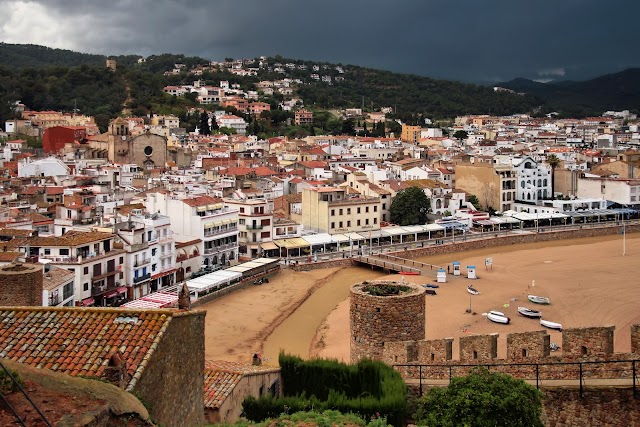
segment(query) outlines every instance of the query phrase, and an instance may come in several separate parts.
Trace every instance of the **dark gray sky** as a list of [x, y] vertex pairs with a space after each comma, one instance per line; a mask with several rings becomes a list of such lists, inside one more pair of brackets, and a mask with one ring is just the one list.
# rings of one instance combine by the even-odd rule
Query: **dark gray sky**
[[509, 80], [516, 77], [539, 79], [583, 79], [640, 65], [637, 44], [640, 34], [640, 2], [631, 0], [365, 0], [5, 0], [0, 0], [0, 40], [9, 43], [31, 43], [91, 53], [112, 54], [139, 54], [180, 53], [213, 59], [282, 55], [289, 58], [338, 62], [448, 79], [485, 82]]

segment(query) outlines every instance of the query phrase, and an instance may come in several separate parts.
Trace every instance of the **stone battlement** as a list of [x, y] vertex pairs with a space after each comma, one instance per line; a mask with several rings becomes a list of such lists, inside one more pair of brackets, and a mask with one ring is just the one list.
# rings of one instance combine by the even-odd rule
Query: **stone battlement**
[[[580, 367], [578, 363], [584, 363], [583, 369], [585, 374], [595, 378], [620, 378], [628, 376], [632, 368], [631, 364], [623, 360], [640, 360], [640, 325], [631, 325], [631, 353], [614, 353], [614, 326], [592, 327], [565, 329], [562, 333], [562, 353], [550, 354], [550, 337], [546, 330], [514, 333], [507, 334], [506, 359], [498, 359], [498, 334], [466, 336], [459, 338], [459, 358], [455, 361], [452, 356], [453, 338], [383, 343], [382, 362], [399, 365], [405, 364], [423, 365], [420, 371], [423, 378], [445, 379], [452, 375], [463, 375], [471, 369], [471, 365], [492, 365], [492, 370], [511, 374], [519, 377], [534, 378], [542, 372], [548, 378], [575, 378]], [[414, 367], [397, 367], [405, 378], [418, 378], [418, 366]]]

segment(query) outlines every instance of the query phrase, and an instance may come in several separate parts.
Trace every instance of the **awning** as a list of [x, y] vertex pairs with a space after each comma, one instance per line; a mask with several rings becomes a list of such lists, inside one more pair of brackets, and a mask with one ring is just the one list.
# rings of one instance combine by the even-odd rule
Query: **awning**
[[[110, 298], [114, 297], [119, 294], [118, 290], [116, 289], [111, 291], [110, 291], [104, 294], [103, 298]], [[125, 290], [126, 292], [126, 287]]]
[[293, 238], [289, 239], [283, 239], [275, 240], [274, 242], [277, 246], [281, 248], [283, 247], [287, 249], [292, 249], [305, 247], [309, 247], [311, 245], [307, 241], [301, 238]]
[[215, 224], [214, 222], [209, 222], [211, 223], [206, 223], [204, 226], [205, 229], [212, 228], [216, 225]]
[[205, 212], [207, 208], [206, 206], [200, 206], [198, 207], [197, 207], [196, 211], [199, 212]]
[[95, 299], [92, 297], [84, 299], [82, 302], [81, 302], [83, 306], [91, 306], [95, 304]]
[[272, 242], [265, 242], [260, 245], [263, 250], [276, 250], [280, 248], [274, 243]]
[[151, 279], [156, 279], [173, 273], [178, 270], [175, 268], [164, 272], [159, 273], [155, 275], [151, 276]]
[[306, 241], [311, 245], [320, 245], [333, 243], [333, 239], [332, 239], [331, 235], [330, 235], [326, 233], [321, 233], [319, 234], [303, 236], [302, 238]]
[[118, 294], [122, 294], [127, 292], [127, 288], [125, 287], [119, 287], [116, 289]]
[[207, 207], [208, 210], [214, 210], [216, 209], [216, 205], [214, 204], [209, 204]]

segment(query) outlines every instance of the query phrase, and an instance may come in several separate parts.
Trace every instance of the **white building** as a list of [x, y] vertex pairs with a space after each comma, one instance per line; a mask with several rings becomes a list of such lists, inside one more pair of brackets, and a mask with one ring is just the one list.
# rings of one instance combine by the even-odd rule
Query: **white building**
[[234, 115], [225, 115], [218, 118], [217, 121], [219, 127], [224, 127], [234, 129], [237, 133], [242, 135], [246, 134], [246, 130], [247, 124], [242, 118]]
[[44, 159], [34, 160], [30, 157], [26, 157], [18, 162], [18, 177], [67, 177], [70, 173], [70, 168], [65, 163], [58, 159], [53, 157], [46, 158]]
[[546, 199], [551, 197], [551, 172], [550, 168], [543, 164], [537, 162], [530, 157], [512, 160], [513, 168], [516, 173], [516, 200], [537, 203], [541, 200]]
[[590, 198], [601, 199], [620, 204], [625, 206], [640, 207], [640, 179], [620, 179], [583, 177], [578, 179], [578, 189], [576, 195], [580, 198]]
[[273, 241], [273, 213], [269, 203], [266, 199], [249, 199], [243, 200], [229, 199], [225, 199], [224, 204], [239, 212], [239, 235], [240, 253], [245, 254], [253, 258], [261, 257], [262, 251], [260, 244]]
[[204, 196], [180, 198], [176, 195], [165, 191], [147, 194], [145, 205], [148, 212], [156, 212], [169, 217], [175, 240], [184, 241], [200, 239], [200, 251], [203, 267], [222, 267], [236, 262], [238, 255], [238, 210], [225, 206], [221, 200], [208, 196]]

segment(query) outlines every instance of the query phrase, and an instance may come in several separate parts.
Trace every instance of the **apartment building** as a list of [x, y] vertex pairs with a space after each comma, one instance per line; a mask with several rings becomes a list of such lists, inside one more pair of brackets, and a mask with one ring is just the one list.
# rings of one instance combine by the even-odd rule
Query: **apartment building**
[[517, 181], [516, 200], [537, 203], [544, 199], [551, 198], [551, 171], [549, 167], [537, 162], [532, 157], [526, 157], [522, 159], [513, 159], [513, 167], [516, 173]]
[[126, 251], [125, 281], [130, 289], [128, 293], [131, 299], [137, 299], [175, 283], [175, 260], [176, 254], [173, 233], [170, 228], [170, 217], [157, 214], [150, 214], [144, 215], [141, 210], [133, 215], [126, 221], [115, 224], [114, 229], [119, 238], [121, 244]]
[[302, 110], [296, 111], [294, 114], [294, 123], [299, 126], [302, 125], [309, 125], [313, 123], [313, 113], [307, 110], [303, 109]]
[[380, 228], [381, 203], [380, 197], [371, 197], [350, 195], [348, 187], [343, 188], [333, 187], [313, 187], [302, 190], [302, 224], [305, 229], [320, 233], [339, 234], [347, 232], [354, 232], [376, 230]]
[[174, 239], [181, 242], [199, 239], [200, 253], [202, 257], [202, 267], [219, 268], [237, 260], [239, 248], [238, 233], [238, 210], [224, 205], [222, 199], [205, 196], [179, 198], [176, 194], [164, 191], [146, 194], [145, 205], [148, 212], [155, 212], [170, 217], [170, 228], [174, 233]]
[[114, 233], [69, 231], [65, 235], [58, 237], [45, 237], [39, 236], [23, 239], [18, 242], [18, 250], [34, 260], [49, 264], [49, 266], [62, 268], [74, 273], [74, 299], [75, 305], [91, 306], [103, 306], [116, 305], [118, 301], [126, 297], [127, 289], [124, 282], [125, 256], [125, 250], [115, 247], [115, 237]]
[[238, 211], [238, 232], [239, 250], [240, 254], [254, 258], [259, 257], [262, 251], [260, 244], [273, 241], [273, 212], [271, 206], [267, 200], [262, 198], [243, 199], [242, 200], [230, 199], [224, 199], [224, 204], [234, 210]]
[[477, 197], [483, 208], [501, 211], [511, 210], [516, 199], [516, 173], [511, 165], [505, 165], [490, 163], [479, 163], [469, 164], [465, 163], [455, 165], [456, 184], [456, 188], [466, 192]]
[[636, 208], [640, 207], [640, 179], [623, 179], [592, 177], [587, 177], [583, 176], [578, 178], [576, 194], [578, 198], [591, 198], [607, 200], [621, 205]]

